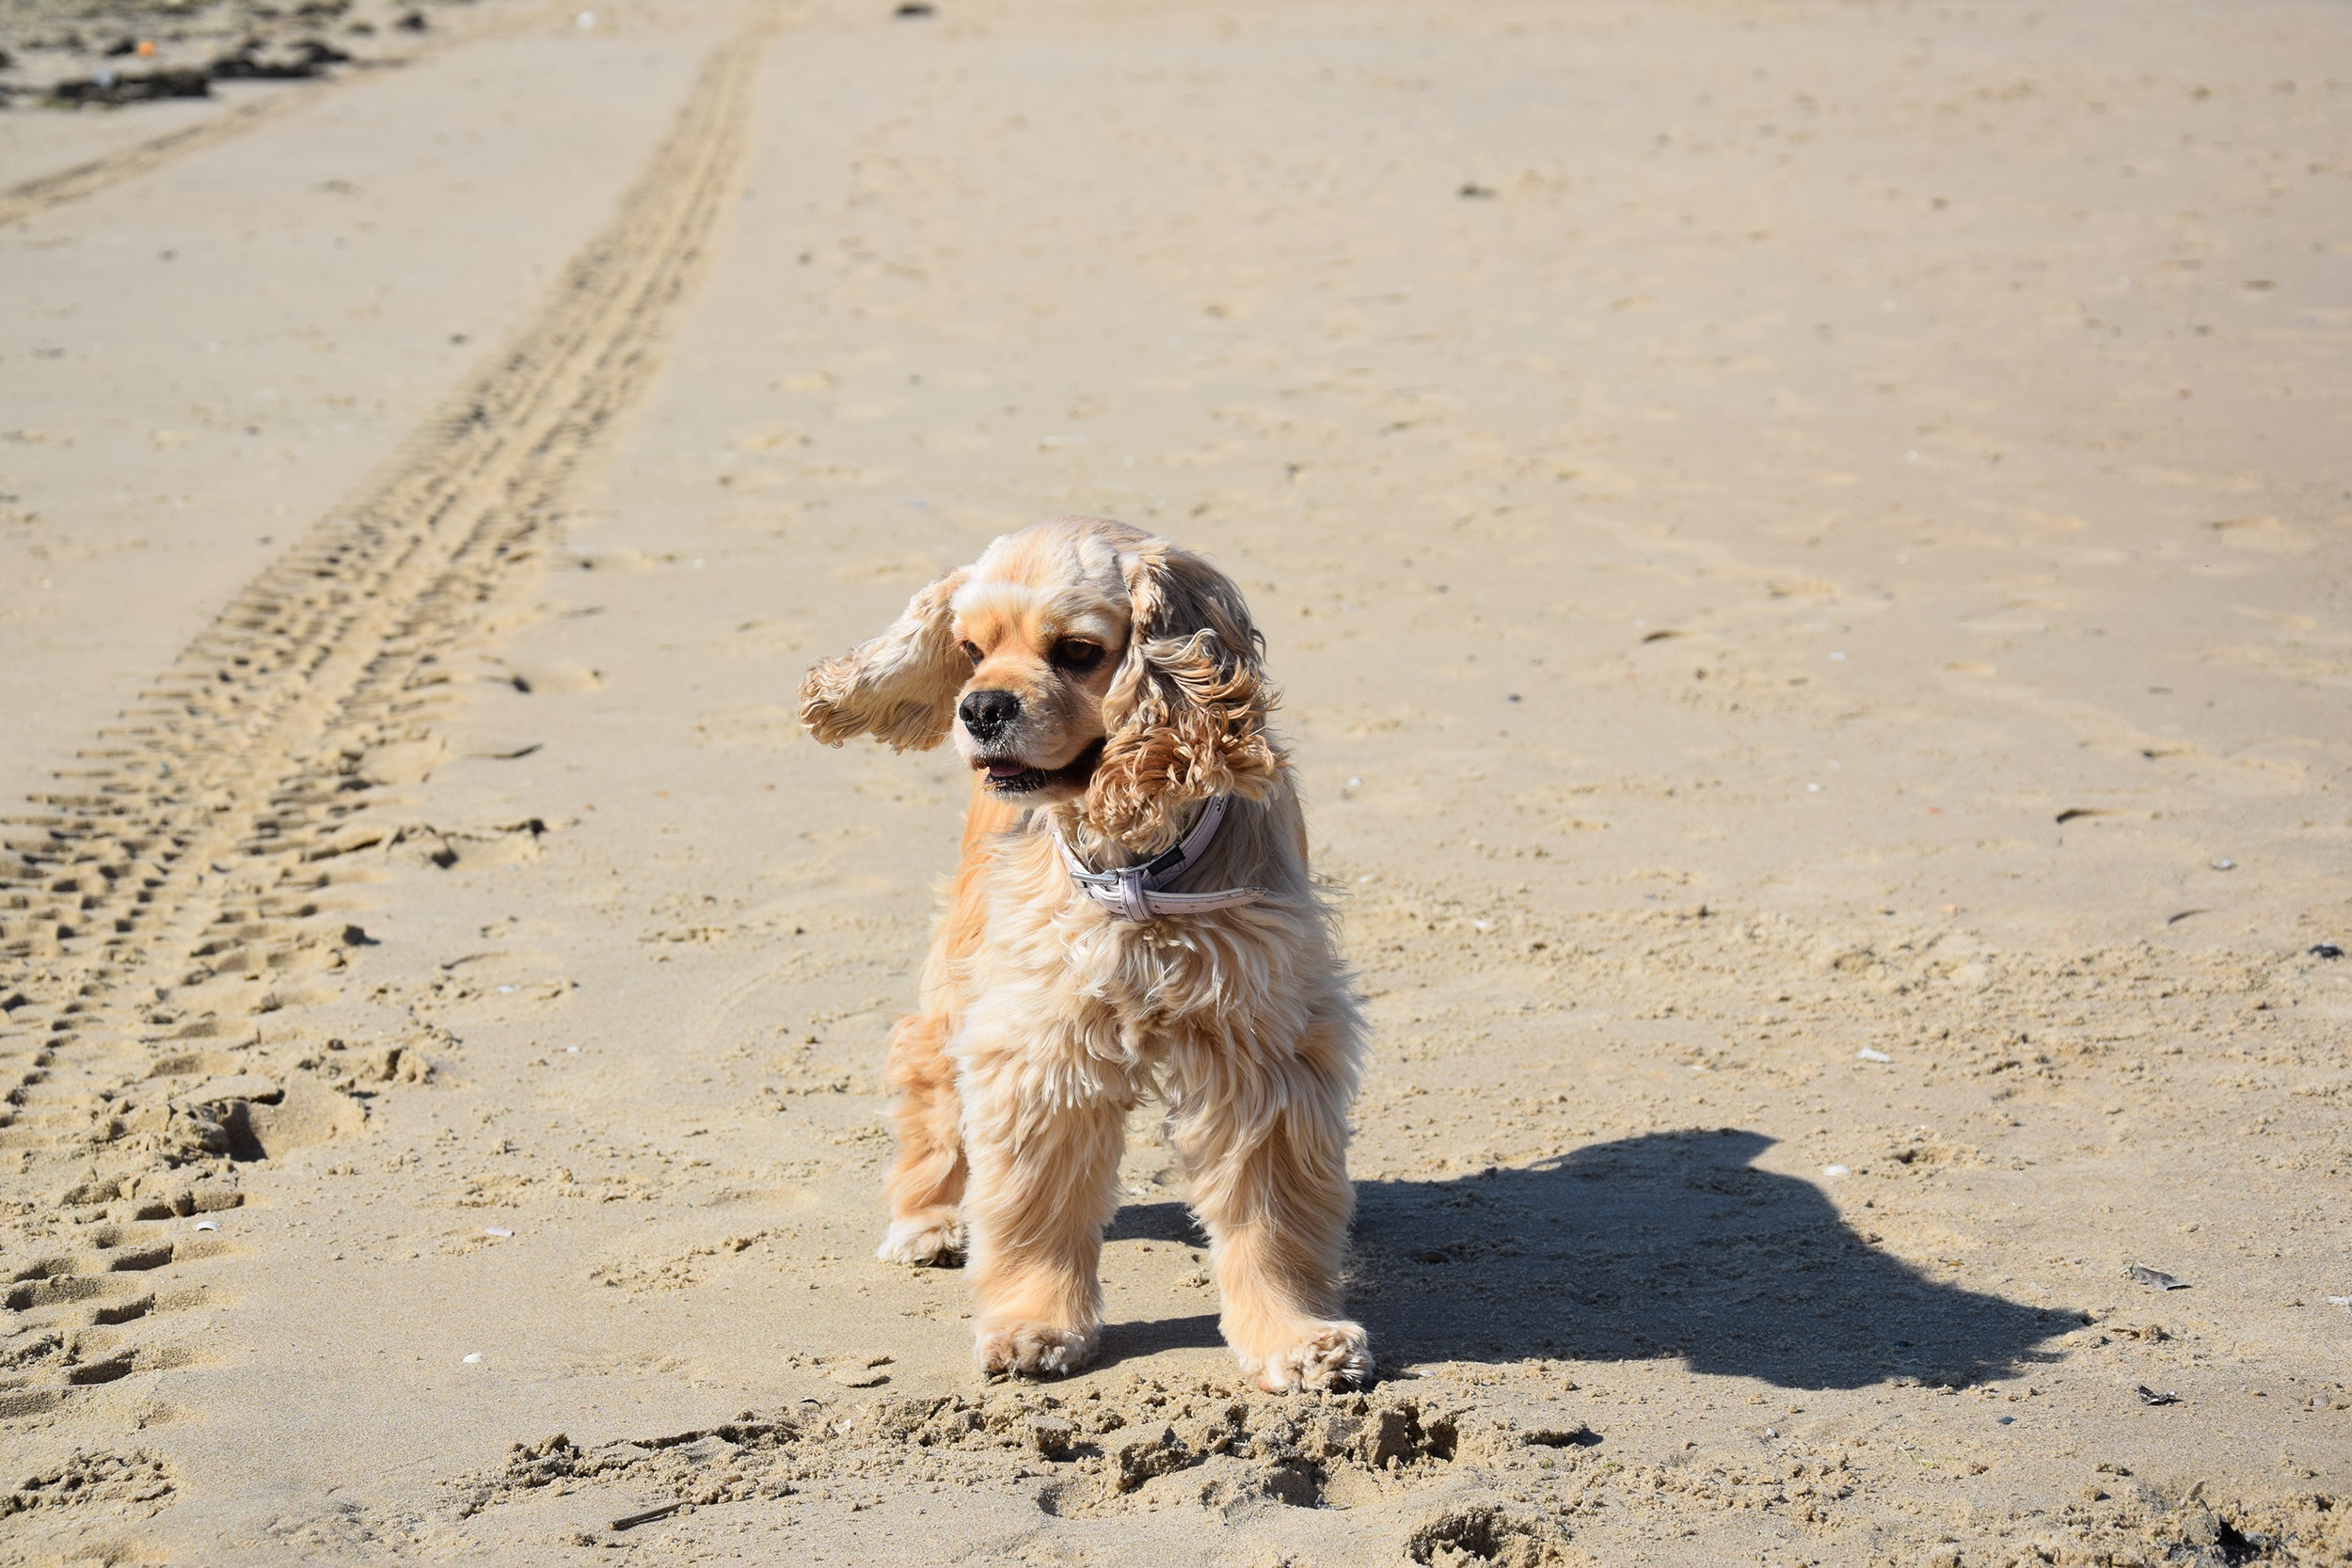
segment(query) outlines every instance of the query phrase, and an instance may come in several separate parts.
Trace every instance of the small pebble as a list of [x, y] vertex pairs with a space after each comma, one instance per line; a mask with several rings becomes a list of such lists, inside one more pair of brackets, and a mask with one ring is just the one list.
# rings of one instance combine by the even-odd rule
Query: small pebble
[[482, 1362], [484, 1357], [482, 1353], [477, 1352], [466, 1354], [462, 1359], [465, 1364], [477, 1364]]

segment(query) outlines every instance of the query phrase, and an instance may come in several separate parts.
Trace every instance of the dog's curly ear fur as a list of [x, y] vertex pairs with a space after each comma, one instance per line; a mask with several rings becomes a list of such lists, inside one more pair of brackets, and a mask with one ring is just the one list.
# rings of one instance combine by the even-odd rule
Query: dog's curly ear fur
[[1184, 805], [1222, 794], [1260, 800], [1286, 760], [1266, 728], [1277, 696], [1263, 675], [1263, 642], [1235, 583], [1207, 561], [1156, 537], [1123, 551], [1121, 564], [1131, 607], [1130, 645], [1104, 698], [1105, 746], [1080, 809], [1091, 828], [1141, 852], [1175, 837], [1173, 815]]
[[836, 746], [853, 736], [869, 733], [896, 751], [929, 750], [944, 739], [952, 720], [955, 698], [971, 673], [969, 661], [955, 644], [951, 598], [966, 578], [970, 568], [959, 568], [915, 594], [899, 618], [880, 635], [837, 657], [821, 661], [810, 671], [800, 688], [802, 723], [817, 740]]

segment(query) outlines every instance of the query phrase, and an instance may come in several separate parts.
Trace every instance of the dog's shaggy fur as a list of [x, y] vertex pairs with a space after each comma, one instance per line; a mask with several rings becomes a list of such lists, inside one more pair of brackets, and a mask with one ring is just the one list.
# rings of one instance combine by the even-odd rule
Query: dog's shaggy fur
[[[1061, 1374], [1093, 1358], [1103, 1318], [1098, 1266], [1129, 1110], [1147, 1093], [1160, 1096], [1211, 1249], [1225, 1336], [1246, 1370], [1269, 1391], [1360, 1385], [1373, 1368], [1365, 1331], [1338, 1316], [1338, 1281], [1353, 1198], [1343, 1155], [1362, 1024], [1310, 872], [1303, 817], [1288, 759], [1267, 726], [1274, 697], [1262, 670], [1262, 641], [1232, 579], [1170, 542], [1107, 519], [1068, 516], [996, 539], [979, 560], [922, 590], [882, 635], [813, 669], [802, 689], [802, 721], [822, 742], [870, 734], [898, 750], [931, 748], [949, 734], [977, 774], [959, 868], [923, 974], [919, 1010], [899, 1022], [889, 1050], [898, 1150], [888, 1183], [892, 1221], [879, 1256], [908, 1264], [948, 1262], [966, 1248], [979, 1308], [976, 1356], [986, 1373]], [[1173, 891], [1263, 890], [1256, 903], [1131, 923], [1118, 918], [1073, 885], [1054, 832], [1096, 870], [1140, 863], [1180, 841], [1212, 798], [1233, 801], [1208, 851]]]

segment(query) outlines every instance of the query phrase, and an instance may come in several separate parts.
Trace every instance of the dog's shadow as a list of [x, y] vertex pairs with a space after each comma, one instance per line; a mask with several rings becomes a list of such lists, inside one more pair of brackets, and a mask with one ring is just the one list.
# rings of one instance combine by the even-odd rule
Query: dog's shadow
[[[1959, 1386], [2011, 1376], [2058, 1356], [2039, 1348], [2079, 1323], [2079, 1316], [1963, 1289], [1875, 1247], [1809, 1182], [1756, 1169], [1752, 1162], [1774, 1142], [1759, 1132], [1727, 1130], [1653, 1134], [1589, 1147], [1534, 1164], [1445, 1180], [1359, 1181], [1348, 1297], [1384, 1362], [1681, 1359], [1695, 1372], [1756, 1378], [1789, 1389], [1855, 1388], [1897, 1379]], [[1113, 1358], [1216, 1341], [1214, 1317], [1196, 1317], [1114, 1328], [1104, 1344]], [[1122, 1208], [1108, 1237], [1200, 1243], [1200, 1230], [1179, 1203]]]

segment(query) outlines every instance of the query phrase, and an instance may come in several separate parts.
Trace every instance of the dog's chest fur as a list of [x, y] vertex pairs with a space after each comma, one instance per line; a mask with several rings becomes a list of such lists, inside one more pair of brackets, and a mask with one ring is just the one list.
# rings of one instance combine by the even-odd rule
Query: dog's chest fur
[[1037, 1029], [1028, 1045], [1033, 1056], [1060, 1057], [1069, 1069], [1191, 1076], [1189, 1059], [1200, 1053], [1258, 1053], [1296, 1035], [1330, 981], [1317, 912], [1278, 901], [1203, 915], [1134, 923], [1119, 919], [1076, 892], [1049, 836], [1016, 837], [1000, 847], [989, 888], [988, 940], [972, 961], [969, 994], [975, 1010], [1017, 1006]]

